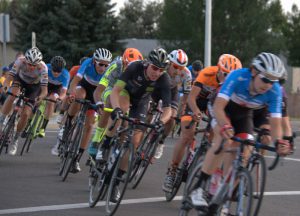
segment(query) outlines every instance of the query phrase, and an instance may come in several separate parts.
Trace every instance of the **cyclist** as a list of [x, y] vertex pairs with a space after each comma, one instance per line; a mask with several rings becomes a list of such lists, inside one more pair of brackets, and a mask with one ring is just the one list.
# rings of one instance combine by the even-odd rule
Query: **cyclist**
[[189, 66], [188, 67], [188, 68], [190, 71], [192, 75], [192, 80], [194, 81], [197, 77], [200, 72], [204, 67], [202, 61], [200, 60], [196, 60]]
[[[9, 87], [11, 80], [13, 82], [10, 88], [10, 92], [15, 95], [18, 95], [21, 89], [25, 89], [25, 96], [31, 99], [31, 102], [26, 102], [21, 114], [20, 118], [18, 122], [16, 131], [14, 135], [13, 142], [9, 150], [9, 155], [15, 155], [17, 151], [18, 143], [18, 139], [21, 133], [24, 129], [27, 123], [29, 117], [31, 116], [34, 105], [39, 103], [43, 98], [47, 96], [48, 74], [47, 65], [42, 61], [43, 55], [37, 47], [29, 48], [25, 53], [25, 57], [21, 57], [16, 60], [3, 86], [5, 90]], [[10, 94], [6, 100], [2, 108], [0, 116], [0, 127], [2, 127], [5, 118], [9, 113], [12, 109], [13, 104], [15, 97]]]
[[252, 113], [253, 109], [258, 108], [267, 104], [270, 115], [271, 135], [280, 155], [287, 155], [290, 151], [290, 145], [288, 141], [282, 139], [281, 114], [281, 104], [282, 100], [280, 87], [278, 81], [284, 72], [284, 66], [280, 59], [274, 54], [262, 52], [253, 59], [250, 67], [234, 71], [226, 79], [219, 92], [213, 105], [214, 117], [212, 124], [214, 131], [213, 145], [208, 151], [204, 160], [202, 169], [199, 180], [195, 187], [196, 189], [190, 195], [193, 205], [200, 209], [207, 209], [208, 205], [207, 200], [207, 192], [202, 187], [222, 161], [222, 154], [215, 155], [215, 152], [219, 147], [223, 139], [228, 139], [235, 134], [242, 133], [247, 133], [252, 134], [253, 130], [253, 124]]
[[[71, 68], [69, 72], [70, 81], [68, 82], [70, 83], [75, 75], [76, 75], [82, 63], [87, 59], [89, 58], [87, 57], [82, 57], [79, 62], [79, 65], [76, 65]], [[57, 117], [56, 122], [60, 125], [63, 119], [64, 113], [67, 109], [68, 108], [68, 104], [66, 100], [63, 100], [63, 101], [60, 107], [60, 112], [58, 116]], [[55, 151], [55, 148], [53, 148], [53, 151]]]
[[[51, 59], [50, 64], [47, 64], [48, 70], [48, 99], [63, 101], [66, 96], [67, 89], [69, 84], [70, 76], [68, 70], [64, 67], [66, 67], [66, 62], [64, 58], [60, 56], [56, 56]], [[39, 136], [44, 138], [45, 134], [45, 130], [49, 121], [49, 120], [53, 114], [55, 106], [55, 103], [51, 102], [47, 102], [44, 121], [42, 125], [40, 132], [39, 130]]]
[[[146, 120], [146, 115], [151, 94], [156, 88], [160, 89], [162, 101], [163, 111], [160, 121], [156, 122], [158, 128], [163, 129], [163, 124], [167, 122], [171, 116], [171, 101], [170, 82], [168, 74], [164, 72], [169, 62], [168, 59], [168, 55], [164, 49], [158, 48], [149, 52], [148, 60], [132, 62], [121, 75], [113, 87], [110, 97], [111, 106], [115, 109], [111, 114], [111, 119], [109, 119], [108, 125], [111, 125], [113, 119], [114, 119], [121, 114], [125, 113], [129, 110], [129, 116], [144, 121]], [[96, 159], [105, 162], [108, 157], [108, 149], [115, 130], [111, 131], [107, 131], [104, 137], [99, 151], [98, 151]], [[136, 149], [137, 148], [141, 140], [143, 133], [142, 128], [138, 127], [134, 132], [132, 143]], [[113, 191], [112, 200], [116, 200], [119, 195], [119, 190], [117, 184]], [[118, 176], [121, 177], [126, 171], [124, 170], [119, 170]], [[130, 111], [129, 109], [130, 104], [131, 106]]]
[[4, 90], [3, 89], [3, 85], [5, 80], [8, 75], [8, 73], [10, 70], [8, 66], [3, 66], [2, 68], [2, 72], [0, 80], [0, 105], [2, 106], [4, 103], [6, 99], [6, 94]]
[[[181, 99], [181, 107], [185, 107], [187, 100], [188, 95], [191, 90], [192, 77], [191, 73], [186, 66], [188, 63], [188, 56], [183, 50], [179, 49], [178, 50], [174, 50], [170, 53], [168, 57], [169, 57], [170, 63], [166, 69], [166, 71], [169, 75], [171, 79], [171, 96], [172, 100], [171, 104], [172, 110], [172, 116], [169, 120], [164, 126], [164, 133], [161, 140], [160, 139], [159, 144], [157, 147], [156, 152], [154, 157], [157, 159], [161, 158], [163, 153], [164, 143], [165, 138], [168, 136], [175, 124], [175, 119], [177, 115], [179, 97], [178, 99], [178, 88], [182, 88], [183, 93], [183, 97]], [[160, 98], [160, 92], [154, 91], [152, 97], [155, 102], [158, 102]]]
[[240, 60], [236, 57], [232, 55], [228, 54], [224, 54], [219, 57], [217, 66], [210, 66], [203, 69], [196, 79], [193, 86], [188, 98], [188, 105], [181, 119], [181, 135], [178, 141], [175, 146], [173, 153], [172, 160], [168, 169], [163, 186], [163, 190], [167, 192], [171, 192], [173, 188], [175, 178], [176, 170], [182, 159], [184, 155], [187, 145], [191, 144], [194, 138], [194, 136], [196, 125], [194, 125], [188, 129], [186, 128], [190, 123], [193, 118], [197, 122], [201, 118], [202, 112], [206, 112], [207, 108], [207, 104], [210, 96], [224, 81], [226, 77], [231, 71], [242, 68]]
[[[112, 59], [112, 55], [110, 51], [104, 48], [97, 48], [92, 57], [84, 61], [71, 83], [68, 91], [71, 99], [77, 98], [78, 99], [85, 99], [90, 100], [94, 104], [93, 92], [99, 84], [99, 82], [104, 73], [106, 69], [109, 65]], [[79, 172], [80, 170], [79, 162], [83, 153], [87, 146], [92, 133], [93, 125], [95, 121], [95, 114], [94, 110], [88, 110], [86, 119], [85, 126], [79, 151], [72, 170], [73, 173]], [[73, 102], [70, 106], [68, 110], [68, 119], [71, 121], [73, 117], [77, 114], [80, 108], [80, 104]], [[70, 126], [70, 121], [66, 123]]]
[[[139, 61], [143, 60], [143, 57], [139, 50], [132, 48], [127, 48], [124, 52], [122, 56], [117, 57], [110, 65], [107, 69], [104, 75], [101, 79], [98, 86], [94, 92], [94, 96], [95, 102], [99, 104], [103, 101], [106, 107], [111, 107], [109, 97], [111, 93], [113, 86], [117, 80], [131, 62], [135, 61]], [[88, 150], [90, 155], [95, 158], [97, 152], [98, 146], [104, 134], [110, 113], [104, 112], [102, 114], [97, 127], [94, 135], [92, 141]]]

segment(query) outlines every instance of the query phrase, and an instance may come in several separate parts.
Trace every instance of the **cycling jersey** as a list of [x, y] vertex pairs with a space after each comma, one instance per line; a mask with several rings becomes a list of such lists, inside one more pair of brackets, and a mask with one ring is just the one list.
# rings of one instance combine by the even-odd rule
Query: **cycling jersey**
[[47, 64], [48, 70], [48, 82], [53, 85], [57, 86], [61, 87], [60, 86], [64, 89], [67, 89], [69, 83], [70, 77], [69, 73], [67, 69], [63, 69], [61, 73], [60, 73], [58, 77], [54, 77], [53, 72], [52, 74], [52, 69], [51, 64]]
[[139, 101], [143, 98], [149, 97], [154, 90], [158, 90], [160, 92], [163, 103], [163, 107], [169, 107], [171, 103], [170, 78], [168, 74], [164, 72], [156, 81], [152, 81], [147, 78], [145, 74], [149, 63], [145, 61], [135, 61], [128, 65], [128, 66], [117, 81], [115, 85], [122, 87], [125, 91], [130, 97], [131, 102]]
[[253, 78], [250, 69], [245, 68], [243, 69], [235, 70], [228, 75], [219, 92], [217, 96], [223, 98], [226, 100], [230, 100], [239, 105], [240, 106], [249, 108], [253, 109], [257, 109], [267, 105], [272, 118], [273, 117], [282, 117], [281, 110], [282, 95], [281, 91], [280, 86], [278, 82], [274, 83], [271, 89], [266, 92], [262, 94], [252, 95], [250, 94], [249, 89], [250, 83]]
[[83, 78], [90, 84], [94, 86], [98, 86], [99, 82], [103, 75], [98, 73], [97, 72], [93, 63], [93, 58], [89, 58], [85, 60], [80, 67], [76, 75], [77, 76], [81, 78]]
[[103, 87], [108, 87], [112, 88], [115, 83], [118, 79], [123, 71], [123, 65], [122, 56], [121, 58], [120, 56], [113, 60], [113, 61], [106, 70], [105, 73], [101, 79], [99, 83], [99, 84], [105, 86]]
[[217, 79], [217, 74], [219, 69], [218, 66], [212, 66], [204, 68], [201, 72], [200, 72], [195, 81], [194, 85], [199, 87], [201, 90], [198, 96], [198, 97], [203, 98], [208, 98], [210, 94], [214, 92], [219, 86], [219, 83]]
[[39, 82], [41, 86], [46, 86], [48, 83], [48, 70], [46, 64], [42, 61], [37, 65], [33, 71], [29, 71], [27, 67], [27, 63], [26, 62], [25, 57], [19, 57], [15, 62], [9, 74], [14, 77], [18, 76], [24, 83], [31, 84], [39, 84]]
[[178, 91], [183, 92], [181, 93], [187, 94], [191, 91], [192, 81], [192, 76], [190, 71], [189, 71], [186, 67], [179, 71], [179, 73], [174, 77], [170, 77], [171, 79], [171, 87], [172, 89], [176, 87], [177, 89], [178, 87]]

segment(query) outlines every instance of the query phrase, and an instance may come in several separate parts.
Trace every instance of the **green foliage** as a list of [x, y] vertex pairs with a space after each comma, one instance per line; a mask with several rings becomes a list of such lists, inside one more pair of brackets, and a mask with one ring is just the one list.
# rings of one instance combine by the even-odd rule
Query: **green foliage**
[[68, 66], [78, 63], [79, 59], [83, 56], [90, 56], [96, 48], [103, 47], [108, 49], [114, 51], [118, 45], [116, 41], [118, 37], [117, 20], [113, 13], [114, 4], [110, 4], [110, 0], [70, 0], [66, 1], [62, 0], [14, 0], [13, 2], [16, 6], [14, 14], [17, 30], [17, 34], [15, 47], [20, 50], [25, 50], [31, 46], [31, 32], [36, 32], [37, 36], [37, 45], [43, 53], [45, 62], [49, 62], [50, 58], [56, 55], [61, 55], [67, 60]]
[[295, 4], [292, 8], [292, 12], [287, 15], [288, 22], [284, 29], [284, 34], [286, 38], [287, 42], [288, 51], [289, 57], [289, 63], [290, 65], [299, 67], [300, 65], [300, 11], [296, 5]]
[[156, 35], [157, 29], [157, 23], [162, 11], [162, 4], [157, 2], [149, 2], [144, 5], [143, 0], [130, 0], [125, 3], [124, 7], [120, 9], [120, 12], [118, 17], [119, 19], [120, 36], [122, 39], [131, 38], [138, 38], [143, 39], [156, 38], [157, 34]]
[[[219, 56], [224, 53], [230, 53], [239, 57], [246, 67], [253, 56], [262, 51], [267, 51], [277, 53], [277, 54], [285, 50], [282, 28], [286, 23], [279, 0], [225, 0], [221, 1], [212, 1], [212, 65], [216, 64]], [[160, 39], [168, 49], [176, 49], [181, 48], [185, 50], [191, 60], [198, 58], [204, 60], [205, 15], [205, 1], [195, 0], [186, 0], [182, 1], [176, 0], [165, 0], [163, 14], [159, 22], [160, 30]]]
[[10, 5], [10, 1], [8, 0], [0, 0], [0, 13], [9, 13]]

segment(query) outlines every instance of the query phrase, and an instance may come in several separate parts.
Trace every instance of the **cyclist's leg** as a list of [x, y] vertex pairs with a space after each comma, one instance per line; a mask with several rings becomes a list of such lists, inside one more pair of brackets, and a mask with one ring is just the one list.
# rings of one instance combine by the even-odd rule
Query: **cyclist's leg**
[[[67, 112], [68, 112], [68, 115], [72, 118], [79, 112], [80, 108], [81, 105], [79, 103], [73, 102], [70, 106]], [[86, 89], [81, 86], [77, 86], [75, 93], [75, 98], [78, 99], [85, 99], [86, 97]]]
[[[104, 136], [106, 128], [110, 115], [110, 113], [108, 112], [103, 112], [99, 121], [98, 122], [97, 127], [93, 136], [88, 150], [89, 154], [93, 157], [95, 157], [97, 153], [97, 150], [101, 141]], [[111, 92], [111, 89], [108, 89], [104, 91], [102, 99], [104, 101], [106, 109], [107, 108], [111, 108], [111, 105], [109, 101], [109, 96]]]

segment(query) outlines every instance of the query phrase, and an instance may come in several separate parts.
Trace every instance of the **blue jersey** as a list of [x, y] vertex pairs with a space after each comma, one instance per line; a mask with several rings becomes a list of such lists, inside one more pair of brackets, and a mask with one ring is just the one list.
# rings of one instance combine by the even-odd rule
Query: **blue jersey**
[[91, 58], [89, 58], [85, 60], [80, 67], [76, 75], [77, 76], [78, 76], [85, 79], [88, 83], [94, 86], [96, 86], [100, 83], [99, 82], [104, 74], [105, 73], [101, 74], [97, 73], [96, 68], [95, 70], [95, 66], [93, 63], [93, 59]]
[[48, 70], [48, 83], [59, 86], [62, 86], [62, 88], [67, 89], [69, 84], [70, 78], [70, 77], [69, 73], [67, 69], [63, 69], [63, 70], [58, 77], [54, 77], [53, 72], [52, 74], [52, 69], [51, 64], [47, 64]]
[[192, 77], [192, 81], [194, 81], [196, 79], [195, 75], [192, 70], [193, 70], [192, 67], [192, 65], [190, 65], [187, 67], [191, 73]]
[[252, 108], [253, 109], [257, 109], [267, 105], [272, 118], [273, 117], [281, 117], [281, 109], [282, 95], [279, 83], [277, 82], [273, 84], [272, 88], [263, 94], [251, 95], [249, 89], [252, 78], [251, 72], [249, 68], [244, 68], [231, 72], [226, 79], [221, 88], [219, 94], [218, 92], [218, 97], [224, 98], [226, 100], [230, 100], [244, 107]]

